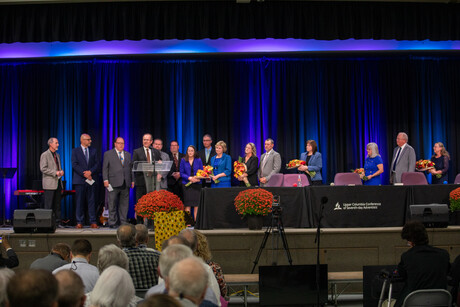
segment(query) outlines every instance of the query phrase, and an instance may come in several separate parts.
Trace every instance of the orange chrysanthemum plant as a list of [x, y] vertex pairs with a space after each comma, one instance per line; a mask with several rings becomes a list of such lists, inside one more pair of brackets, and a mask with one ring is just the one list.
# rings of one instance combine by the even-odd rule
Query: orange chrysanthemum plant
[[460, 210], [460, 188], [457, 188], [452, 191], [451, 191], [449, 195], [450, 201], [450, 209], [452, 212]]
[[243, 216], [250, 215], [257, 215], [266, 216], [271, 212], [273, 200], [273, 194], [266, 190], [259, 188], [255, 189], [250, 189], [244, 190], [239, 193], [235, 199], [234, 203], [237, 213]]

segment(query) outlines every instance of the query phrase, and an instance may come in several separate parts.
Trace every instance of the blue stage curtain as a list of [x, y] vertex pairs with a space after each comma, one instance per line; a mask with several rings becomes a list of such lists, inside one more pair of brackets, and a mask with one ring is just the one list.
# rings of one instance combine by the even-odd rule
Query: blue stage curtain
[[[202, 147], [201, 139], [203, 134], [210, 133], [215, 141], [224, 140], [233, 159], [243, 154], [245, 143], [252, 142], [256, 143], [259, 158], [263, 151], [264, 140], [269, 137], [275, 139], [275, 149], [281, 153], [284, 163], [299, 156], [305, 149], [305, 141], [312, 138], [318, 142], [318, 149], [323, 155], [323, 172], [324, 184], [333, 181], [335, 173], [363, 166], [366, 155], [365, 146], [370, 142], [378, 143], [385, 169], [382, 182], [388, 183], [388, 169], [397, 133], [402, 130], [408, 133], [410, 144], [415, 148], [418, 158], [431, 158], [433, 143], [442, 141], [452, 156], [449, 178], [452, 183], [459, 164], [458, 120], [460, 95], [458, 83], [460, 79], [460, 58], [452, 56], [374, 55], [344, 56], [279, 57], [257, 56], [252, 58], [222, 57], [108, 59], [104, 58], [71, 60], [67, 59], [50, 59], [38, 61], [0, 62], [0, 97], [2, 114], [1, 149], [1, 166], [19, 167], [15, 179], [2, 183], [7, 195], [7, 217], [11, 217], [12, 210], [23, 205], [12, 193], [17, 188], [30, 188], [32, 180], [40, 180], [39, 155], [47, 149], [46, 140], [53, 135], [59, 139], [67, 189], [71, 189], [71, 149], [79, 145], [80, 133], [90, 133], [101, 158], [104, 151], [112, 149], [115, 136], [124, 136], [127, 150], [131, 152], [141, 145], [142, 134], [149, 132], [164, 140], [164, 151], [169, 151], [169, 140], [177, 139], [183, 152], [190, 143]], [[72, 217], [72, 205], [69, 198], [63, 205], [64, 218]], [[98, 199], [103, 203], [103, 188]], [[131, 217], [134, 200], [131, 196]]]

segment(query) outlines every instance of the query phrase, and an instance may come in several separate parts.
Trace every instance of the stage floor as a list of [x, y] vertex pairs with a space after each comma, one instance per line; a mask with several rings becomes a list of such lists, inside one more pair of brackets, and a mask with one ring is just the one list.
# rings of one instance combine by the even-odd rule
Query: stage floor
[[[363, 265], [378, 265], [397, 264], [402, 253], [408, 249], [406, 242], [400, 238], [401, 227], [379, 227], [375, 228], [321, 228], [321, 238], [320, 255], [321, 263], [328, 264], [329, 272], [350, 271], [361, 271]], [[81, 229], [69, 228], [57, 229], [55, 233], [48, 234], [44, 233], [31, 234], [25, 233], [14, 233], [12, 228], [1, 228], [0, 232], [9, 237], [10, 243], [20, 259], [20, 268], [28, 268], [32, 261], [49, 253], [52, 246], [60, 241], [70, 244], [77, 238], [86, 238], [93, 244], [93, 255], [90, 263], [97, 264], [97, 253], [100, 247], [112, 243], [117, 244], [116, 235], [116, 230], [108, 228], [91, 229], [90, 227]], [[206, 230], [202, 231], [208, 238], [214, 260], [221, 265], [225, 273], [250, 273], [261, 244], [265, 230], [253, 231], [246, 229], [222, 229], [218, 230]], [[316, 229], [287, 228], [285, 231], [289, 249], [294, 264], [315, 264], [317, 251], [315, 241]], [[446, 228], [428, 229], [430, 244], [447, 250], [453, 259], [460, 254], [460, 226], [450, 226]], [[286, 254], [278, 234], [274, 233], [269, 236], [259, 261], [259, 265], [270, 265], [274, 262], [281, 264], [288, 264]], [[154, 247], [154, 231], [149, 231], [150, 237], [149, 246]]]

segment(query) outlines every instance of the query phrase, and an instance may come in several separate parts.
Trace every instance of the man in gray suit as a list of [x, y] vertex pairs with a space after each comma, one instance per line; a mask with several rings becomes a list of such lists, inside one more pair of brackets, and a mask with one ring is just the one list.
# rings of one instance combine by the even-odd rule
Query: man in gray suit
[[394, 184], [397, 183], [401, 183], [401, 179], [402, 173], [409, 172], [415, 172], [416, 156], [414, 149], [408, 144], [408, 135], [403, 132], [398, 133], [396, 141], [398, 146], [394, 149], [393, 154], [390, 170], [391, 170], [390, 179], [390, 183]]
[[[156, 149], [160, 152], [161, 160], [164, 161], [170, 161], [169, 155], [166, 153], [162, 151], [163, 147], [163, 142], [160, 138], [156, 138], [153, 143], [153, 148]], [[167, 177], [160, 174], [157, 174], [157, 181], [160, 185], [157, 185], [157, 190], [167, 190], [168, 188]]]
[[[108, 223], [110, 228], [116, 228], [118, 224], [126, 224], [129, 204], [129, 189], [134, 186], [131, 169], [132, 163], [130, 152], [124, 151], [124, 139], [121, 137], [117, 137], [115, 141], [114, 146], [115, 148], [104, 153], [103, 162], [103, 175], [104, 185], [108, 191], [108, 202], [109, 216]], [[118, 202], [118, 211], [117, 208], [117, 200]]]
[[48, 141], [49, 148], [40, 156], [40, 169], [42, 173], [42, 184], [44, 191], [44, 209], [52, 209], [56, 220], [56, 225], [60, 226], [61, 216], [61, 199], [62, 183], [61, 178], [64, 174], [61, 165], [60, 157], [57, 153], [59, 143], [57, 138], [51, 137]]
[[279, 173], [281, 168], [281, 158], [280, 154], [273, 150], [274, 144], [273, 139], [269, 138], [265, 140], [264, 146], [266, 151], [261, 157], [260, 166], [258, 172], [258, 177], [260, 182], [260, 186], [265, 186], [268, 182], [273, 174]]

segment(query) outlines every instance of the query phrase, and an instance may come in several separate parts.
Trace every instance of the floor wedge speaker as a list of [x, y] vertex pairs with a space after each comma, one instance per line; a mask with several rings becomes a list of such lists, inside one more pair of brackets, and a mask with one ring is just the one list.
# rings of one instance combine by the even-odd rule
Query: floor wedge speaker
[[56, 228], [55, 221], [52, 210], [48, 209], [36, 209], [34, 210], [15, 210], [14, 213], [13, 224], [13, 228], [15, 233], [54, 233]]

